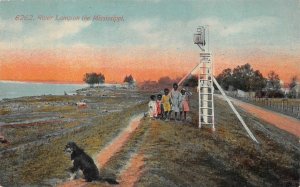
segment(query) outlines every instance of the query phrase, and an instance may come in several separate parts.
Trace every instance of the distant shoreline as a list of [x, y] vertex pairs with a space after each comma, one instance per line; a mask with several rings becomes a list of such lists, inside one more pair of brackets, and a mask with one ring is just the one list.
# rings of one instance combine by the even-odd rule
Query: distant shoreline
[[1, 80], [0, 83], [0, 100], [13, 99], [24, 97], [44, 96], [49, 95], [63, 95], [66, 93], [70, 95], [77, 92], [76, 91], [76, 90], [88, 87], [88, 85], [86, 84], [71, 84], [63, 83], [59, 84], [57, 83], [35, 82], [8, 81], [6, 79], [5, 81]]
[[[87, 84], [74, 84], [62, 83], [58, 84], [58, 83], [35, 82], [12, 81], [6, 81], [0, 80], [0, 101], [11, 100], [20, 98], [25, 97], [31, 97], [54, 96], [61, 96], [65, 95], [65, 93], [68, 95], [73, 95], [77, 93], [77, 91], [87, 90], [91, 87]], [[123, 84], [115, 84], [105, 83], [98, 85], [98, 84], [94, 86], [94, 88], [101, 87], [112, 87], [121, 88]]]
[[38, 84], [70, 84], [74, 85], [72, 84], [77, 85], [87, 85], [86, 83], [82, 82], [67, 82], [51, 81], [27, 81], [11, 80], [0, 80], [0, 83], [23, 83]]

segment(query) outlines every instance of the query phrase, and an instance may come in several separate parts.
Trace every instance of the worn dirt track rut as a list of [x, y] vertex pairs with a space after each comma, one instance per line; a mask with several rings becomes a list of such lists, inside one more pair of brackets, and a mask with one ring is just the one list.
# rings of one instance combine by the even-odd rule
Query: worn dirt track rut
[[[125, 144], [129, 140], [131, 136], [138, 128], [140, 124], [143, 114], [139, 114], [131, 119], [128, 126], [116, 137], [103, 149], [97, 155], [95, 159], [98, 168], [103, 168], [107, 163], [116, 153], [120, 151]], [[140, 153], [133, 155], [129, 161], [128, 166], [125, 170], [121, 172], [121, 175], [117, 178], [120, 178], [120, 184], [117, 186], [122, 186], [129, 187], [134, 186], [141, 174], [141, 170], [143, 163], [144, 155]], [[58, 185], [60, 187], [81, 187], [88, 186], [88, 183], [81, 179], [69, 181]]]

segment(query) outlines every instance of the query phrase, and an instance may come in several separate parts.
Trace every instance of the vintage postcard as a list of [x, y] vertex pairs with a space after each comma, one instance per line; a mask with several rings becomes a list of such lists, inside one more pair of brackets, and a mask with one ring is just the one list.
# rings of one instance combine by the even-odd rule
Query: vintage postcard
[[62, 187], [109, 186], [131, 187], [136, 186], [196, 186], [299, 186], [300, 126], [300, 0], [86, 0], [0, 0], [0, 187], [25, 186], [58, 186]]

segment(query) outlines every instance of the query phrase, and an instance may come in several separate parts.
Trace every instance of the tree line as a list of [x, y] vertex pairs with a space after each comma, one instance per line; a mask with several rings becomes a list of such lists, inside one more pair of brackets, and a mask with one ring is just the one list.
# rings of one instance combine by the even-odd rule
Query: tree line
[[[284, 95], [281, 89], [280, 78], [278, 74], [274, 71], [270, 71], [265, 78], [260, 71], [252, 68], [249, 63], [240, 66], [236, 66], [234, 69], [228, 68], [224, 69], [216, 78], [219, 83], [224, 90], [242, 90], [246, 92], [256, 92], [258, 96], [277, 97], [283, 97]], [[152, 81], [148, 80], [141, 83], [142, 87], [165, 87], [177, 82], [181, 79], [180, 77], [173, 79], [167, 76], [163, 76], [158, 79], [158, 81]], [[85, 73], [83, 81], [92, 86], [95, 84], [101, 84], [105, 83], [105, 78], [104, 74], [100, 73], [93, 73]], [[183, 86], [188, 87], [198, 87], [198, 77], [195, 75], [191, 75], [183, 82]], [[132, 75], [126, 75], [123, 81], [132, 84], [135, 82]], [[296, 84], [298, 80], [297, 76], [293, 76], [289, 85], [290, 88], [293, 88]]]
[[[97, 73], [93, 72], [91, 73], [86, 73], [83, 78], [83, 81], [88, 84], [89, 84], [91, 88], [92, 87], [96, 84], [104, 84], [105, 82], [105, 75], [101, 73]], [[123, 82], [125, 83], [126, 82], [130, 84], [133, 84], [134, 83], [134, 79], [132, 75], [128, 75], [128, 76], [126, 75]]]
[[[256, 92], [259, 96], [276, 97], [282, 97], [285, 95], [281, 89], [280, 78], [278, 74], [274, 71], [270, 71], [265, 78], [259, 70], [254, 70], [249, 63], [241, 66], [238, 66], [233, 69], [228, 68], [223, 70], [216, 78], [218, 82], [222, 87], [223, 89], [228, 90], [238, 90], [236, 89], [242, 90], [246, 92]], [[296, 85], [297, 77], [293, 76], [289, 85], [290, 88], [292, 88]]]
[[104, 74], [100, 73], [97, 73], [94, 72], [90, 73], [86, 73], [84, 76], [83, 81], [91, 86], [91, 87], [95, 85], [93, 84], [101, 84], [105, 83], [105, 78]]

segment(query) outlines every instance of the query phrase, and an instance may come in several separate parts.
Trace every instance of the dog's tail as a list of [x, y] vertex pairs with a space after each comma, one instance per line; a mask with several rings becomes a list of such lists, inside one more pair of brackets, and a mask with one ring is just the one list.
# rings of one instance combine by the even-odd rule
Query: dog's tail
[[120, 183], [114, 179], [110, 178], [104, 178], [103, 180], [109, 183], [110, 184], [114, 184], [115, 185]]
[[99, 178], [99, 181], [104, 182], [108, 182], [110, 184], [115, 185], [119, 184], [118, 180], [117, 182], [116, 179], [110, 178]]

